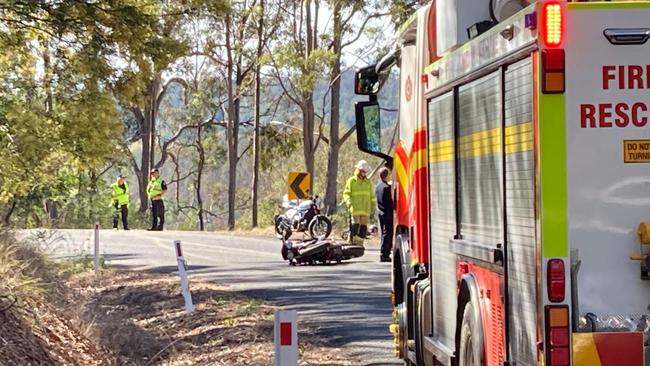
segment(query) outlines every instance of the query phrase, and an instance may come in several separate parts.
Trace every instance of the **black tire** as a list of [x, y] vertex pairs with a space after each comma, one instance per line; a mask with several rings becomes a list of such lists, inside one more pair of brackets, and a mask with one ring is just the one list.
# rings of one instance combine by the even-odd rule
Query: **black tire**
[[355, 245], [344, 245], [341, 247], [343, 256], [346, 259], [357, 258], [363, 256], [365, 252], [365, 248], [363, 246]]
[[314, 239], [321, 238], [327, 238], [331, 233], [332, 229], [332, 225], [331, 221], [328, 217], [321, 215], [316, 215], [311, 221], [308, 226], [309, 235]]
[[400, 304], [404, 301], [404, 280], [401, 256], [399, 250], [393, 250], [393, 266], [392, 277], [394, 296], [394, 304], [392, 304], [396, 306]]
[[282, 217], [281, 215], [274, 217], [274, 224], [275, 230], [277, 235], [282, 235], [281, 229], [280, 226]]
[[458, 366], [484, 366], [483, 353], [480, 346], [475, 343], [482, 338], [481, 335], [475, 334], [478, 328], [474, 317], [474, 306], [471, 301], [466, 304], [463, 314], [463, 317], [461, 325], [459, 351], [459, 361]]
[[285, 216], [281, 215], [275, 218], [275, 222], [274, 223], [276, 234], [281, 237], [283, 237], [286, 241], [292, 235], [292, 231], [288, 222], [288, 220]]

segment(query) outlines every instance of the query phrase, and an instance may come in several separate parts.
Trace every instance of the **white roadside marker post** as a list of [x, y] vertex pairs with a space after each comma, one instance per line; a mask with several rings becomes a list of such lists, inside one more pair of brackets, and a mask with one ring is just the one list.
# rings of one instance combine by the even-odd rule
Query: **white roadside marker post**
[[275, 314], [274, 334], [275, 352], [275, 366], [298, 366], [298, 343], [297, 320], [297, 314], [295, 310], [277, 310]]
[[95, 275], [99, 277], [99, 269], [100, 271], [99, 264], [99, 229], [100, 225], [99, 222], [95, 222], [94, 237], [94, 265]]
[[180, 279], [182, 294], [184, 298], [185, 304], [185, 309], [187, 314], [192, 313], [194, 310], [189, 284], [189, 281], [186, 269], [185, 259], [184, 259], [180, 240], [176, 240], [174, 243], [175, 245], [177, 261]]

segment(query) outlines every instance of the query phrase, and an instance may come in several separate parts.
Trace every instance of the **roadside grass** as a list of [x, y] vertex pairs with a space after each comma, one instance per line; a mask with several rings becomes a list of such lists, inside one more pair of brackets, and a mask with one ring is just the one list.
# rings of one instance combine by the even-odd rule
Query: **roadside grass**
[[35, 246], [22, 246], [17, 243], [10, 231], [0, 228], [0, 312], [11, 312], [15, 315], [25, 310], [26, 302], [43, 294], [45, 290], [43, 280], [51, 279], [50, 271], [51, 267], [42, 254]]
[[[86, 323], [94, 323], [89, 330], [93, 339], [97, 339], [103, 348], [110, 350], [115, 363], [126, 366], [145, 365], [264, 365], [273, 365], [273, 325], [274, 307], [263, 301], [247, 297], [221, 285], [192, 279], [191, 287], [195, 310], [192, 314], [185, 314], [177, 276], [130, 272], [114, 273], [109, 269], [98, 282], [90, 275], [74, 277], [70, 285], [79, 295], [75, 302], [83, 304], [82, 317]], [[324, 341], [313, 335], [313, 329], [302, 329], [300, 336], [300, 349], [301, 365], [340, 366], [357, 364], [347, 358], [339, 349], [328, 347]]]
[[[59, 264], [59, 271], [66, 277], [82, 274], [94, 270], [94, 256], [90, 254], [83, 254], [82, 254], [63, 260]], [[99, 265], [100, 269], [107, 269], [106, 261], [103, 255], [99, 259]]]

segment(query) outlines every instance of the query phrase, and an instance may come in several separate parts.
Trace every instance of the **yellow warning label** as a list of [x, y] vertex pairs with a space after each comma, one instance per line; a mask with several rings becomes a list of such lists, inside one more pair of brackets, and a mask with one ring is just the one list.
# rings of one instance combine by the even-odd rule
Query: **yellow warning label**
[[650, 163], [650, 140], [624, 140], [624, 163]]

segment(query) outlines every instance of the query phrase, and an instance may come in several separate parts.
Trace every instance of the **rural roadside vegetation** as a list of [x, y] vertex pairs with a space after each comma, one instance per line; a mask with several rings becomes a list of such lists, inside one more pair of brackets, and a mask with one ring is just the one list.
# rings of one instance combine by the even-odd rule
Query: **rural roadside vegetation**
[[[96, 220], [108, 225], [113, 215], [108, 187], [122, 173], [130, 187], [130, 218], [133, 228], [145, 228], [148, 222], [146, 189], [151, 168], [159, 168], [169, 188], [166, 196], [167, 228], [186, 230], [231, 230], [271, 225], [287, 186], [288, 171], [307, 171], [313, 176], [313, 193], [322, 196], [328, 214], [336, 214], [343, 186], [356, 161], [364, 157], [377, 167], [381, 162], [357, 152], [354, 123], [354, 102], [368, 98], [353, 94], [354, 69], [377, 61], [393, 44], [387, 29], [394, 29], [417, 7], [418, 1], [350, 0], [191, 0], [187, 1], [121, 0], [101, 2], [86, 0], [36, 1], [7, 0], [0, 7], [0, 155], [4, 158], [0, 172], [0, 222], [11, 227], [91, 228]], [[398, 80], [394, 75], [387, 80], [380, 96], [387, 137], [393, 135], [396, 117]]]
[[[186, 315], [177, 275], [115, 270], [103, 266], [100, 278], [95, 277], [90, 257], [82, 256], [56, 262], [51, 261], [46, 255], [56, 243], [51, 233], [18, 242], [9, 231], [1, 230], [0, 235], [0, 350], [0, 365], [77, 365], [81, 366], [98, 365], [255, 365], [266, 366], [273, 363], [273, 315], [276, 308], [262, 300], [251, 298], [218, 284], [192, 280], [192, 292], [196, 310]], [[312, 329], [300, 328], [300, 365], [351, 365], [356, 364], [344, 352], [315, 337]]]

